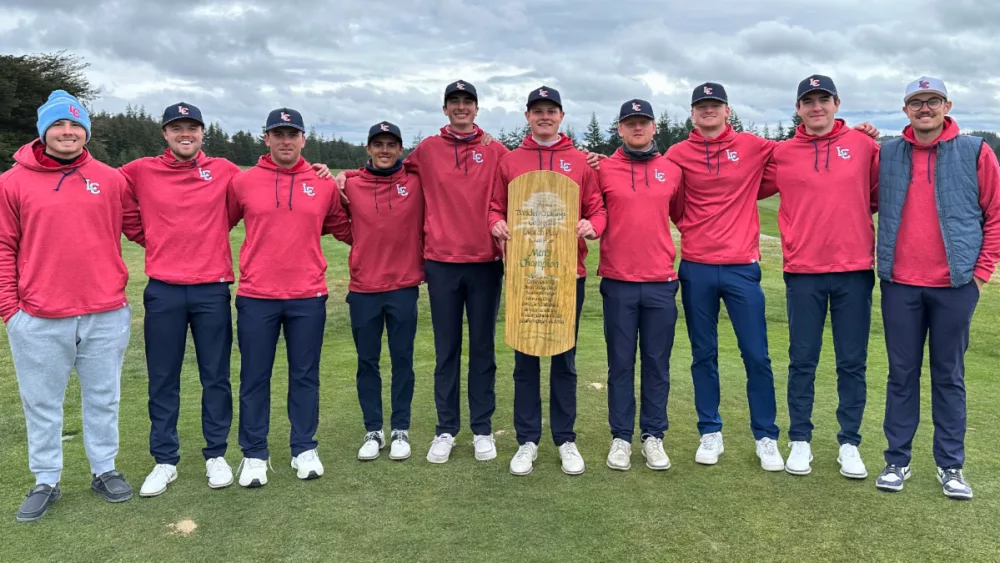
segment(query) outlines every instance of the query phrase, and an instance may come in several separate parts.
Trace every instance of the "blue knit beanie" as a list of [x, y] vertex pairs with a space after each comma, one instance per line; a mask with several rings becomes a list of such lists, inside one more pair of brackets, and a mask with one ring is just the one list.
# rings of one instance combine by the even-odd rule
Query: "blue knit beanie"
[[83, 126], [87, 134], [87, 142], [91, 137], [91, 120], [88, 112], [78, 99], [63, 90], [55, 90], [50, 95], [46, 103], [39, 107], [37, 112], [38, 116], [37, 127], [40, 138], [44, 141], [46, 131], [57, 121], [65, 119], [73, 121]]

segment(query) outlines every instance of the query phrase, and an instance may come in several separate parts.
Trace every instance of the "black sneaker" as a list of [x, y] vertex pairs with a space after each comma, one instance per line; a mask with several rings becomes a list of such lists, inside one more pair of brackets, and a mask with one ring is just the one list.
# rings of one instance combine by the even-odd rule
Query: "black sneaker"
[[101, 496], [109, 502], [115, 503], [124, 502], [130, 500], [133, 494], [131, 486], [126, 481], [124, 476], [115, 470], [111, 470], [100, 475], [94, 477], [91, 485], [92, 491]]
[[44, 484], [40, 484], [29, 492], [26, 499], [19, 508], [16, 517], [16, 522], [31, 522], [36, 521], [42, 517], [47, 511], [50, 505], [60, 498], [61, 492], [58, 486], [52, 486]]
[[909, 466], [902, 467], [894, 464], [889, 464], [883, 470], [877, 478], [875, 484], [877, 489], [890, 492], [897, 492], [902, 490], [904, 485], [904, 481], [911, 477]]
[[947, 497], [957, 499], [973, 499], [973, 493], [971, 488], [965, 479], [961, 468], [945, 469], [938, 467], [937, 472], [938, 480], [943, 486], [943, 492]]

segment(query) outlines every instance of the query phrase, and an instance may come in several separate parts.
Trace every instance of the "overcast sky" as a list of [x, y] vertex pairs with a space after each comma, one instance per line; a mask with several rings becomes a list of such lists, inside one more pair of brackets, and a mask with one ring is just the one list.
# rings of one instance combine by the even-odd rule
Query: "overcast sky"
[[851, 123], [870, 120], [886, 133], [898, 132], [905, 122], [901, 109], [905, 83], [925, 74], [945, 79], [954, 103], [953, 114], [964, 129], [1000, 129], [1000, 48], [989, 39], [1000, 32], [1000, 0], [843, 0], [813, 3], [796, 0], [752, 0], [703, 2], [562, 0], [361, 0], [264, 2], [259, 0], [180, 2], [121, 0], [1, 0], [0, 5], [0, 53], [25, 54], [67, 50], [89, 61], [88, 79], [103, 92], [95, 107], [118, 112], [130, 102], [158, 115], [166, 105], [182, 100], [199, 106], [208, 121], [218, 121], [230, 134], [241, 128], [258, 132], [269, 110], [286, 105], [302, 112], [308, 128], [360, 142], [371, 124], [384, 119], [399, 124], [408, 143], [415, 134], [432, 135], [446, 121], [440, 110], [444, 85], [458, 78], [474, 83], [480, 93], [479, 125], [492, 132], [522, 126], [526, 93], [544, 83], [561, 91], [568, 124], [581, 135], [593, 111], [605, 128], [623, 101], [635, 97], [651, 100], [655, 111], [686, 118], [693, 86], [705, 81], [721, 81], [744, 124], [790, 122], [797, 83], [812, 73], [831, 75], [842, 96], [841, 115]]

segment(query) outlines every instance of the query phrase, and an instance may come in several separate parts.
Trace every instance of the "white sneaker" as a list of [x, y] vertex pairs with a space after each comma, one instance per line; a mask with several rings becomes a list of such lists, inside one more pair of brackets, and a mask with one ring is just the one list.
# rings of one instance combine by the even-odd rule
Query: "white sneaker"
[[785, 471], [790, 474], [797, 475], [807, 475], [811, 473], [811, 468], [810, 464], [813, 459], [810, 443], [805, 441], [793, 441], [789, 443], [790, 449], [790, 453], [785, 466]]
[[407, 430], [391, 430], [391, 436], [390, 459], [398, 461], [408, 459], [411, 454], [411, 449]]
[[533, 470], [533, 462], [537, 457], [537, 445], [531, 442], [529, 442], [519, 447], [517, 452], [510, 462], [510, 472], [514, 475], [522, 476], [530, 474]]
[[784, 461], [778, 449], [776, 440], [766, 437], [756, 441], [756, 455], [760, 458], [761, 466], [764, 470], [774, 472], [784, 470]]
[[206, 475], [208, 478], [209, 487], [215, 489], [224, 488], [230, 486], [233, 482], [233, 471], [224, 458], [220, 457], [212, 458], [206, 461]]
[[270, 459], [267, 460], [255, 458], [243, 458], [237, 469], [239, 476], [239, 484], [244, 487], [255, 488], [264, 486], [267, 482], [267, 472]]
[[848, 478], [857, 479], [865, 479], [868, 474], [857, 447], [851, 444], [844, 444], [840, 446], [838, 461], [841, 465], [840, 474]]
[[695, 461], [700, 464], [713, 465], [717, 463], [720, 455], [724, 453], [722, 432], [713, 432], [701, 436], [699, 448], [696, 453]]
[[562, 461], [562, 471], [568, 475], [577, 475], [582, 474], [585, 470], [585, 466], [584, 461], [577, 448], [574, 442], [567, 442], [559, 446], [559, 454]]
[[429, 463], [442, 464], [447, 462], [455, 442], [454, 438], [451, 434], [445, 433], [435, 437], [427, 454], [426, 458]]
[[321, 477], [324, 473], [324, 468], [320, 460], [316, 449], [312, 449], [303, 452], [291, 459], [291, 467], [297, 470], [297, 478], [304, 480], [309, 480]]
[[497, 454], [494, 437], [491, 433], [488, 435], [475, 435], [474, 438], [473, 443], [475, 455], [475, 459], [479, 461], [488, 461], [496, 458]]
[[611, 443], [610, 450], [607, 459], [607, 466], [614, 470], [626, 471], [630, 469], [631, 465], [630, 459], [631, 453], [631, 443], [619, 438], [614, 438]]
[[652, 436], [647, 436], [643, 443], [642, 453], [646, 461], [646, 466], [650, 469], [659, 471], [668, 470], [671, 466], [669, 458], [663, 449], [662, 439]]
[[364, 437], [362, 445], [358, 452], [357, 456], [359, 460], [366, 461], [377, 459], [380, 455], [380, 450], [385, 447], [384, 435], [382, 430], [367, 432]]
[[160, 495], [166, 491], [168, 484], [176, 480], [177, 476], [176, 466], [169, 464], [157, 464], [145, 480], [141, 488], [139, 495], [142, 497], [151, 497]]

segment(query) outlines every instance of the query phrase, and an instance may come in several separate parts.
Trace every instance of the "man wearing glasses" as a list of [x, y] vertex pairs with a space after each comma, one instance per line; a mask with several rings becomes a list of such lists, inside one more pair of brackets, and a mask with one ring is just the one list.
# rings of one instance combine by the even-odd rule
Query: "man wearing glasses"
[[964, 355], [968, 346], [970, 323], [983, 286], [990, 278], [1000, 255], [1000, 167], [993, 151], [978, 137], [959, 135], [959, 126], [948, 114], [952, 106], [943, 81], [923, 76], [906, 86], [903, 109], [910, 121], [901, 138], [885, 142], [880, 155], [877, 269], [882, 295], [881, 303], [889, 365], [884, 430], [889, 445], [884, 453], [886, 466], [875, 483], [878, 490], [900, 491], [910, 474], [911, 447], [919, 419], [920, 376], [925, 340], [929, 337], [934, 452], [938, 477], [946, 497], [972, 499], [972, 491], [963, 474], [966, 403], [964, 381]]

